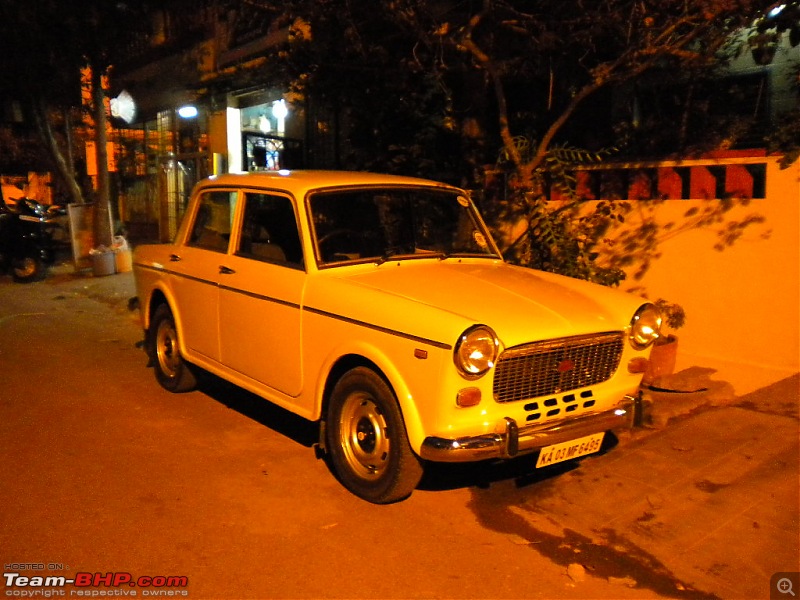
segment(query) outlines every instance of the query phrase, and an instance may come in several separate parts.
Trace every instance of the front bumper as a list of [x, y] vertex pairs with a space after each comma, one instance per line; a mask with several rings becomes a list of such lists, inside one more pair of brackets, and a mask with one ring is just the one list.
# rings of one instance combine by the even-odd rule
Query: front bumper
[[600, 432], [631, 427], [637, 422], [637, 412], [640, 408], [639, 402], [633, 396], [626, 396], [613, 409], [579, 416], [554, 422], [519, 427], [514, 419], [507, 417], [498, 424], [498, 432], [452, 439], [432, 436], [423, 441], [420, 453], [422, 459], [438, 462], [468, 462], [494, 458], [505, 459], [533, 452], [545, 447]]

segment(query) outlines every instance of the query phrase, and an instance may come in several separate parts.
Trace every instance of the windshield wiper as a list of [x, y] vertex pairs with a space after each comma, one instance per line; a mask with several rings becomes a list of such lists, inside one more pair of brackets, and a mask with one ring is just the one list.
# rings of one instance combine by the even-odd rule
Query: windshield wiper
[[393, 251], [389, 250], [376, 259], [376, 264], [380, 265], [391, 260], [398, 259], [420, 259], [435, 258], [442, 260], [449, 258], [451, 255], [443, 251], [435, 251], [421, 250], [414, 252]]
[[381, 256], [376, 258], [376, 265], [381, 265], [395, 258], [414, 256], [414, 255], [407, 252], [403, 252], [389, 249]]

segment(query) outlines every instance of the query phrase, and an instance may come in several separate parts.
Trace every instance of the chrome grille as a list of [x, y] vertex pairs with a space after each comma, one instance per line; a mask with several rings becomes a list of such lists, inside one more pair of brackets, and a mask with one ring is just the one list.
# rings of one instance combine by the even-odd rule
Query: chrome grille
[[618, 368], [624, 346], [624, 335], [621, 331], [563, 338], [532, 343], [514, 347], [503, 352], [498, 359], [494, 378], [493, 391], [496, 402], [511, 402], [555, 394], [593, 385], [608, 380]]

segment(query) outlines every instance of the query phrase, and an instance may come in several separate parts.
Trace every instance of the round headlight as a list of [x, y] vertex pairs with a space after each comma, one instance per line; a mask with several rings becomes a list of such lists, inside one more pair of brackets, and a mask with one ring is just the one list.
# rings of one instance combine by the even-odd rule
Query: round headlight
[[648, 303], [641, 306], [635, 314], [631, 322], [630, 331], [630, 341], [632, 346], [638, 350], [642, 350], [646, 348], [651, 344], [659, 337], [662, 324], [662, 315], [660, 310], [653, 304]]
[[454, 351], [454, 363], [464, 377], [475, 378], [483, 375], [494, 366], [499, 350], [499, 341], [493, 331], [484, 325], [477, 325], [466, 330], [459, 338]]

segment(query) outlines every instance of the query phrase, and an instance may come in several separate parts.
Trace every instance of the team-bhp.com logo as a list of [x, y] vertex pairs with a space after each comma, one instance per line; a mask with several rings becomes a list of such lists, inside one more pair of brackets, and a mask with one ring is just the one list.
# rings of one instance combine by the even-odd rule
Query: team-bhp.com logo
[[148, 596], [166, 597], [187, 596], [188, 576], [142, 576], [136, 577], [126, 572], [113, 572], [101, 573], [77, 572], [71, 577], [60, 575], [35, 576], [23, 575], [17, 572], [4, 572], [3, 576], [6, 588], [4, 596], [26, 598], [45, 598], [63, 596], [101, 597]]

